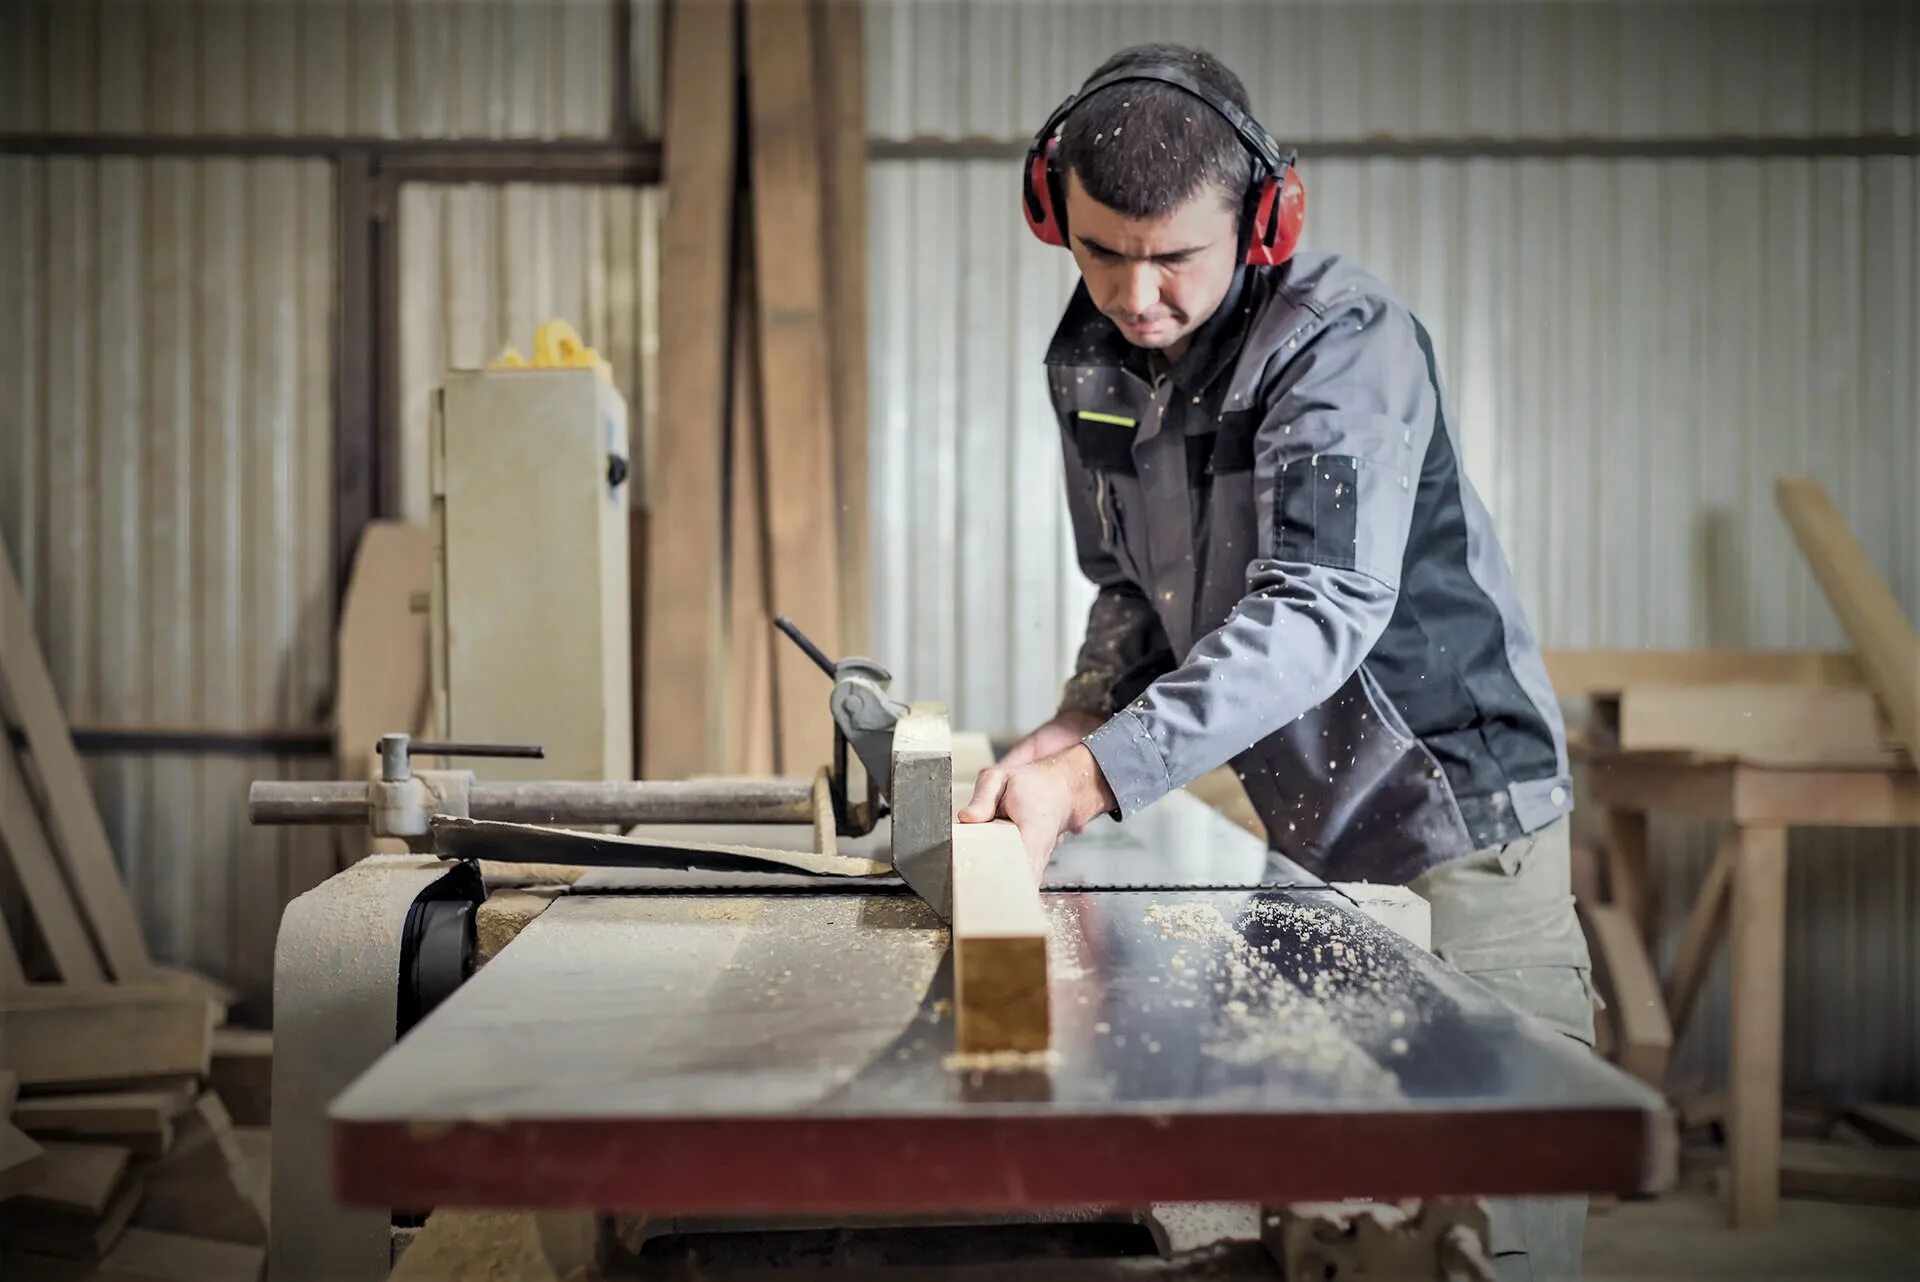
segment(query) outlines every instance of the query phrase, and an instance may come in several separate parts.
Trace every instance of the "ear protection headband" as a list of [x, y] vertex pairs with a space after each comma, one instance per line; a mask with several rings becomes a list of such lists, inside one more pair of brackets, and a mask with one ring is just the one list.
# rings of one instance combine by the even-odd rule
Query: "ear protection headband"
[[1088, 83], [1057, 106], [1033, 138], [1022, 173], [1022, 210], [1030, 230], [1045, 244], [1066, 247], [1065, 182], [1057, 162], [1058, 129], [1075, 107], [1093, 93], [1112, 85], [1133, 81], [1150, 81], [1170, 85], [1196, 98], [1228, 122], [1256, 162], [1240, 219], [1245, 261], [1252, 265], [1276, 265], [1290, 258], [1299, 242], [1305, 215], [1305, 190], [1295, 167], [1296, 151], [1282, 151], [1265, 129], [1241, 109], [1181, 69], [1163, 64], [1121, 69]]

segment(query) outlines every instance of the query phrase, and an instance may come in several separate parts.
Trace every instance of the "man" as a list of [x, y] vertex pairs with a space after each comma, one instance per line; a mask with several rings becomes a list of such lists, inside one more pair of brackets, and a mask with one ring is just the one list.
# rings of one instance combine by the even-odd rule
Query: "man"
[[[1434, 951], [1521, 1009], [1589, 1046], [1593, 1037], [1589, 958], [1572, 910], [1567, 833], [1571, 793], [1562, 719], [1488, 515], [1466, 479], [1428, 333], [1374, 278], [1335, 255], [1292, 252], [1305, 200], [1290, 160], [1252, 120], [1242, 83], [1207, 53], [1156, 44], [1119, 52], [1041, 128], [1024, 177], [1025, 216], [1039, 236], [1070, 247], [1083, 276], [1046, 356], [1081, 567], [1099, 589], [1060, 711], [981, 776], [963, 820], [1012, 819], [1039, 874], [1059, 839], [1106, 812], [1124, 817], [1231, 761], [1278, 850], [1327, 878], [1406, 883], [1431, 902]], [[1495, 1206], [1492, 1247], [1505, 1276], [1576, 1276], [1584, 1201], [1564, 1199]]]

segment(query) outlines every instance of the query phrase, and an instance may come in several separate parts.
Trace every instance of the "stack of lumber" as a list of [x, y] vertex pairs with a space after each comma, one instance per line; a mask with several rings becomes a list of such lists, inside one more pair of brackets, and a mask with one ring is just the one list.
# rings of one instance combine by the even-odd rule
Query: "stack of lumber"
[[770, 628], [773, 615], [788, 614], [831, 657], [865, 650], [867, 627], [864, 149], [860, 5], [852, 0], [755, 0], [743, 6], [703, 0], [674, 0], [668, 13], [661, 290], [661, 383], [653, 501], [646, 518], [645, 603], [636, 688], [642, 776], [663, 779], [722, 773], [810, 774], [830, 758], [825, 677]]
[[179, 1263], [206, 1278], [257, 1277], [265, 1244], [265, 1214], [251, 1197], [221, 1098], [206, 1088], [219, 1058], [223, 1075], [238, 1083], [258, 1080], [259, 1040], [220, 1030], [233, 995], [203, 977], [154, 962], [116, 864], [8, 560], [0, 553], [0, 879], [0, 1276], [73, 1276], [74, 1260], [103, 1266], [86, 1276], [139, 1277]]

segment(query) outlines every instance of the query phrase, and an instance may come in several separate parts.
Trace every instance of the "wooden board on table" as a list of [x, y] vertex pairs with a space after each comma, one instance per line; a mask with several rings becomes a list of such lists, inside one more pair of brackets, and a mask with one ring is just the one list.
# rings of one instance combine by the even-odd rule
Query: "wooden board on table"
[[1562, 699], [1616, 694], [1634, 685], [1789, 684], [1830, 685], [1859, 685], [1864, 679], [1863, 669], [1853, 655], [1845, 652], [1626, 649], [1620, 650], [1547, 650], [1542, 653], [1556, 694]]
[[838, 516], [842, 643], [851, 653], [869, 653], [871, 568], [868, 502], [867, 293], [867, 173], [863, 4], [858, 0], [811, 0], [819, 118], [823, 257]]
[[96, 940], [111, 977], [122, 981], [143, 978], [153, 966], [133, 906], [118, 869], [90, 788], [80, 764], [16, 580], [6, 555], [0, 550], [0, 703], [12, 708], [24, 731], [34, 770], [45, 793], [48, 832], [74, 893], [75, 902]]
[[893, 803], [890, 835], [893, 864], [943, 919], [951, 914], [951, 886], [945, 896], [939, 893], [952, 864], [953, 801], [956, 791], [954, 743], [944, 705], [918, 702], [896, 726], [892, 746]]
[[1780, 478], [1775, 489], [1779, 506], [1803, 554], [1858, 655], [1867, 681], [1885, 708], [1897, 741], [1920, 759], [1920, 636], [1844, 519], [1819, 483], [1807, 477]]
[[1636, 685], [1596, 704], [1596, 719], [1621, 751], [1677, 751], [1813, 764], [1848, 763], [1889, 766], [1900, 764], [1871, 691], [1864, 686], [1802, 686], [1729, 683], [1709, 686]]
[[35, 986], [0, 993], [0, 1045], [6, 1045], [9, 1065], [23, 1085], [42, 1086], [106, 1083], [176, 1075], [205, 1075], [210, 1066], [214, 1009], [203, 997], [158, 985]]
[[[763, 450], [766, 475], [779, 481], [766, 487], [771, 609], [789, 616], [830, 657], [844, 653], [840, 626], [841, 572], [822, 253], [820, 152], [812, 36], [806, 0], [757, 0], [746, 6], [745, 39], [761, 381]], [[806, 775], [831, 758], [831, 720], [823, 714], [824, 677], [796, 646], [781, 645], [774, 654], [780, 771]]]
[[28, 908], [60, 978], [70, 983], [101, 982], [105, 973], [62, 872], [28, 787], [20, 758], [6, 736], [0, 734], [0, 853], [5, 855], [20, 886]]
[[1047, 921], [1019, 832], [1011, 822], [999, 820], [989, 823], [952, 825], [952, 909], [956, 1018], [956, 1049], [963, 1054], [1046, 1051], [1051, 1041], [1047, 957]]
[[725, 425], [732, 210], [735, 192], [737, 8], [730, 4], [675, 0], [669, 18], [663, 176], [667, 196], [661, 229], [661, 309], [673, 321], [661, 331], [659, 419], [648, 533], [640, 777], [676, 780], [717, 769], [721, 747], [722, 533], [722, 444]]

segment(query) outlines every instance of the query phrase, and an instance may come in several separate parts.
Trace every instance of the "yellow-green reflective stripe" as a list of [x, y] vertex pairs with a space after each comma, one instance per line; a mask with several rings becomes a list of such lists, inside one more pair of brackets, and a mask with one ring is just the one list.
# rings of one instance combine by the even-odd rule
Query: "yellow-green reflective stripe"
[[1136, 420], [1116, 415], [1089, 411], [1078, 411], [1077, 417], [1090, 421], [1130, 428], [1137, 426]]

